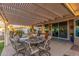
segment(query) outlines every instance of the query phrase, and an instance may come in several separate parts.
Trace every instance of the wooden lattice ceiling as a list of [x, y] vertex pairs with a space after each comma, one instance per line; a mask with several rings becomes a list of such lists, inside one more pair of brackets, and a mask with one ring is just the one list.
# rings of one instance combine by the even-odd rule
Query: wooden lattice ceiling
[[43, 4], [38, 4], [24, 3], [3, 3], [1, 4], [0, 5], [0, 11], [2, 16], [2, 13], [5, 18], [6, 19], [7, 19], [10, 24], [15, 24], [26, 25], [30, 25], [42, 23], [47, 23], [56, 21], [60, 21], [60, 19], [65, 19], [63, 18], [69, 16], [67, 17], [71, 16], [69, 17], [74, 16], [64, 5], [64, 4], [59, 3], [55, 3]]

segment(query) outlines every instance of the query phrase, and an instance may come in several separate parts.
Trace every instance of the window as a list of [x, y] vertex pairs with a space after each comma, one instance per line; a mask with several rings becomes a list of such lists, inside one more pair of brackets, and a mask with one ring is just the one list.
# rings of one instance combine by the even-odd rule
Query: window
[[53, 24], [52, 29], [53, 36], [58, 37], [58, 33], [59, 29], [58, 27], [58, 23], [54, 23], [56, 24]]
[[52, 33], [53, 35], [51, 36], [63, 38], [67, 38], [67, 22], [59, 22], [61, 23], [57, 23], [53, 24], [52, 29]]
[[63, 38], [67, 38], [67, 22], [60, 22], [59, 25], [59, 37]]
[[79, 20], [77, 20], [76, 23], [76, 36], [79, 37]]

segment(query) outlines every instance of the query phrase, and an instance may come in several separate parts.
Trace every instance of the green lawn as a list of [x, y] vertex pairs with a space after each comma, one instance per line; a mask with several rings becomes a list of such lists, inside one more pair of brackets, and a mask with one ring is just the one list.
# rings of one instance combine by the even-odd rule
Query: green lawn
[[1, 54], [1, 53], [4, 47], [4, 42], [0, 42], [0, 56]]

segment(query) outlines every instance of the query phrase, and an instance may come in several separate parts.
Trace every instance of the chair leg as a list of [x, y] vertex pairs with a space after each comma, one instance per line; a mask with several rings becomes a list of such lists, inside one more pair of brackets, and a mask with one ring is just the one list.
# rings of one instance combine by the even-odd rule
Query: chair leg
[[20, 53], [16, 52], [18, 53], [13, 54], [13, 56], [19, 56], [17, 55], [22, 54], [24, 56], [26, 55], [24, 53]]
[[41, 56], [51, 56], [50, 52], [46, 51], [40, 51], [39, 54]]

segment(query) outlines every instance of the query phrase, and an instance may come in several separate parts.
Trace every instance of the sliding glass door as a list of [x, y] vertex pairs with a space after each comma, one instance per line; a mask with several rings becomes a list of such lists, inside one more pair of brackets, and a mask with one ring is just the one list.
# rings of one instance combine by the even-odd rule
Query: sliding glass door
[[68, 37], [67, 32], [68, 34], [67, 29], [67, 22], [62, 22], [58, 23], [52, 24], [52, 35], [53, 37], [64, 38], [68, 38], [67, 35]]
[[63, 38], [67, 38], [67, 22], [60, 22], [59, 25], [59, 37]]
[[57, 37], [58, 37], [58, 33], [59, 29], [58, 27], [58, 23], [54, 23], [56, 24], [53, 24], [52, 29], [52, 36]]

